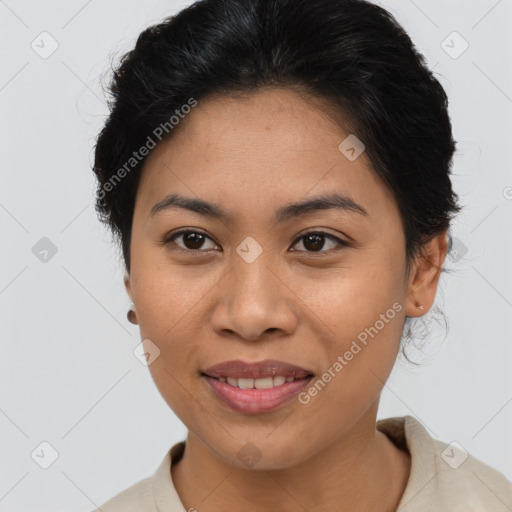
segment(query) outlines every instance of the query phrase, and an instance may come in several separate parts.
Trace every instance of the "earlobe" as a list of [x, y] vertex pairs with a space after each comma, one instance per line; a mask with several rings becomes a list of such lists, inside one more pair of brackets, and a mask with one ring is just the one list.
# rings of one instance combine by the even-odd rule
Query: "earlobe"
[[133, 293], [131, 287], [131, 282], [130, 277], [126, 274], [125, 273], [124, 282], [125, 288], [129, 297], [132, 302], [132, 304], [130, 308], [127, 313], [127, 318], [130, 323], [134, 324], [138, 324], [138, 322], [135, 310], [135, 306], [133, 302]]
[[134, 307], [133, 303], [132, 306], [128, 311], [127, 314], [127, 318], [130, 323], [134, 324], [138, 324], [136, 313]]
[[448, 248], [448, 240], [447, 231], [443, 232], [424, 245], [413, 263], [408, 286], [406, 306], [406, 315], [412, 317], [421, 316], [427, 312], [431, 307], [435, 300], [439, 280]]

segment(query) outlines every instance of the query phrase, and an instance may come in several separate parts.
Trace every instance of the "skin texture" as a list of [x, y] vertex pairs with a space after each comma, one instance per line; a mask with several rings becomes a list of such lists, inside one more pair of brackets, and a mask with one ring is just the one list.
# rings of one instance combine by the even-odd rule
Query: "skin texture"
[[[172, 469], [173, 482], [186, 509], [193, 507], [202, 512], [228, 510], [269, 511], [395, 510], [409, 478], [410, 458], [375, 428], [379, 397], [398, 353], [405, 317], [425, 314], [433, 304], [447, 247], [446, 231], [432, 240], [412, 263], [409, 275], [405, 274], [405, 237], [395, 199], [372, 170], [366, 153], [351, 162], [337, 147], [348, 136], [323, 108], [290, 89], [268, 88], [240, 98], [212, 97], [199, 103], [179, 126], [173, 137], [157, 146], [148, 156], [137, 194], [132, 229], [130, 274], [124, 282], [134, 305], [142, 339], [150, 339], [161, 351], [149, 368], [160, 394], [189, 430], [184, 456]], [[219, 401], [199, 373], [221, 361], [276, 359], [293, 363], [320, 376], [346, 352], [360, 333], [374, 324], [397, 302], [402, 308], [332, 380], [305, 405], [293, 400], [275, 411], [252, 415], [236, 413]], [[347, 193], [368, 211], [368, 216], [335, 209], [317, 211], [276, 225], [272, 214], [278, 207], [323, 193]], [[181, 209], [165, 210], [150, 218], [151, 207], [171, 192], [216, 203], [235, 216], [232, 225]], [[248, 235], [255, 239], [264, 251], [249, 265], [235, 250]], [[165, 245], [164, 238], [182, 228], [206, 234], [203, 244], [185, 245], [183, 235]], [[326, 237], [318, 252], [300, 236], [320, 230], [351, 244], [345, 247]], [[249, 469], [236, 455], [250, 441], [262, 456], [255, 466]]]

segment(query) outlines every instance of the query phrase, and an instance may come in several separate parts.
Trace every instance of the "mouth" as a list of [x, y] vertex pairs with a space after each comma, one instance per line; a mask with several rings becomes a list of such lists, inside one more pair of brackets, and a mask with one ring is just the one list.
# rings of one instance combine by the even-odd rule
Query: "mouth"
[[236, 412], [247, 414], [255, 414], [272, 411], [286, 404], [304, 388], [310, 382], [314, 375], [312, 371], [280, 361], [272, 360], [267, 360], [254, 363], [248, 363], [238, 360], [224, 362], [202, 371], [201, 376], [207, 383], [217, 398]]
[[232, 360], [223, 362], [206, 369], [201, 373], [216, 379], [249, 379], [259, 380], [271, 377], [284, 377], [285, 379], [301, 379], [313, 375], [312, 371], [293, 364], [282, 361], [268, 359], [255, 362], [247, 362], [240, 360]]

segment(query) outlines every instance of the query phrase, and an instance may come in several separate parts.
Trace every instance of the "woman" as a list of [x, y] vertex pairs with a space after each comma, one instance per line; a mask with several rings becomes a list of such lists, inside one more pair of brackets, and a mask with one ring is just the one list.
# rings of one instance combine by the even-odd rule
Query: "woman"
[[432, 439], [420, 422], [409, 416], [376, 421], [380, 394], [399, 353], [406, 323], [431, 309], [450, 244], [448, 233], [452, 217], [461, 210], [449, 178], [454, 149], [446, 94], [396, 20], [382, 8], [362, 0], [202, 0], [143, 32], [113, 75], [111, 113], [97, 141], [94, 169], [98, 179], [97, 211], [120, 240], [126, 269], [125, 287], [134, 305], [127, 317], [140, 327], [144, 356], [159, 392], [189, 431], [186, 439], [170, 448], [155, 473], [101, 505], [101, 511], [286, 511], [367, 510], [377, 511], [512, 510], [512, 486], [502, 474], [455, 446]]

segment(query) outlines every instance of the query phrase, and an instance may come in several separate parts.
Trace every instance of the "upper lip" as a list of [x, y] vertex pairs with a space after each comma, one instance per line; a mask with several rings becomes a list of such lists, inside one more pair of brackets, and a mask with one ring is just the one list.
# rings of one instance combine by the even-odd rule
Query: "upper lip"
[[242, 378], [253, 378], [255, 379], [278, 375], [287, 377], [302, 378], [314, 375], [311, 371], [292, 364], [276, 360], [264, 360], [250, 363], [239, 360], [229, 360], [205, 369], [203, 373], [211, 377], [217, 378], [221, 377]]

